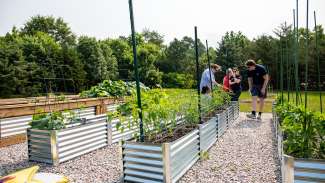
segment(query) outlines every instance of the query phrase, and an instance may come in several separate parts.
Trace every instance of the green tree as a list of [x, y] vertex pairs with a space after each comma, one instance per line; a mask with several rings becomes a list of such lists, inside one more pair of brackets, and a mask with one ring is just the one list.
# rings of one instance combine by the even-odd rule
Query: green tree
[[238, 67], [243, 66], [245, 61], [250, 58], [249, 52], [249, 48], [250, 42], [248, 38], [240, 32], [236, 33], [237, 32], [229, 31], [231, 32], [226, 32], [226, 34], [224, 35], [219, 43], [219, 47], [217, 49], [217, 63], [218, 63], [225, 69], [231, 67]]
[[104, 56], [103, 51], [101, 48], [101, 46], [98, 41], [94, 38], [89, 37], [85, 36], [81, 36], [78, 41], [77, 50], [79, 54], [81, 60], [84, 65], [84, 68], [87, 74], [86, 75], [87, 84], [94, 85], [102, 81], [102, 80], [109, 79], [108, 63]]
[[72, 33], [70, 28], [66, 22], [64, 22], [62, 18], [57, 18], [57, 19], [51, 16], [44, 16], [39, 15], [31, 17], [31, 18], [24, 26], [21, 30], [22, 35], [34, 35], [38, 32], [43, 32], [48, 34], [55, 39], [56, 42], [72, 45], [70, 44], [75, 44], [76, 38], [76, 36]]
[[147, 43], [151, 43], [156, 45], [160, 47], [163, 47], [164, 37], [164, 36], [155, 31], [151, 31], [148, 29], [144, 29], [142, 33], [143, 37], [144, 37], [144, 41]]

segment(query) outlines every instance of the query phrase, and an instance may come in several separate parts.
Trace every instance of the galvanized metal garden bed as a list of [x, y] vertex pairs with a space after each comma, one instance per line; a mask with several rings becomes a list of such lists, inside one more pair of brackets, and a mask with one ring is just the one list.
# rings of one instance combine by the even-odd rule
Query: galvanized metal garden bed
[[218, 137], [217, 138], [218, 131], [217, 127], [218, 125], [217, 120], [218, 122], [217, 117], [213, 117], [208, 121], [203, 124], [199, 124], [200, 138], [200, 151], [207, 151], [216, 141]]
[[180, 179], [181, 177], [199, 158], [200, 147], [199, 142], [199, 130], [195, 129], [190, 133], [175, 141], [170, 143], [154, 144], [143, 143], [137, 142], [124, 142], [121, 147], [122, 160], [123, 164], [123, 180], [127, 182], [162, 182], [173, 183]]
[[281, 129], [279, 117], [277, 115], [275, 111], [275, 103], [273, 103], [272, 108], [273, 121], [275, 132], [276, 141], [277, 141], [278, 152], [281, 168], [281, 175], [283, 183], [304, 182], [325, 182], [325, 160], [306, 159], [296, 158], [285, 154], [283, 150], [283, 133]]
[[[28, 127], [29, 128], [30, 127], [28, 123], [32, 121], [32, 115], [26, 115], [28, 116], [24, 116], [14, 117], [4, 118], [0, 119], [0, 138], [2, 138], [20, 134], [25, 134]], [[88, 107], [84, 109], [75, 109], [73, 110], [79, 118], [80, 115], [80, 118], [88, 118], [94, 116], [95, 116], [95, 107]]]
[[34, 161], [47, 163], [55, 165], [79, 156], [90, 152], [97, 149], [109, 145], [109, 137], [108, 124], [106, 120], [106, 115], [99, 115], [92, 118], [87, 119], [87, 123], [82, 125], [77, 126], [60, 130], [45, 130], [29, 129], [27, 130], [28, 144], [28, 152], [29, 160]]
[[237, 120], [239, 117], [240, 110], [239, 103], [238, 101], [232, 101], [231, 104], [233, 108], [234, 114], [234, 120]]
[[228, 114], [227, 110], [225, 110], [220, 113], [216, 115], [217, 119], [217, 136], [218, 138], [222, 136], [225, 132], [227, 129], [227, 115], [228, 117], [227, 112]]

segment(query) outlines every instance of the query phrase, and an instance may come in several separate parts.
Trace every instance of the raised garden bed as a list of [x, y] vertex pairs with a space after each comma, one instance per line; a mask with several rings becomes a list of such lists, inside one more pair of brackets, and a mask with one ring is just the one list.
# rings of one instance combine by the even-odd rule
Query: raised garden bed
[[275, 134], [280, 162], [281, 166], [281, 172], [282, 182], [289, 183], [298, 181], [315, 182], [325, 182], [325, 160], [316, 159], [310, 158], [298, 158], [288, 155], [284, 151], [284, 134], [281, 128], [280, 122], [280, 118], [275, 110], [276, 103], [273, 103], [272, 107], [273, 125], [274, 123]]
[[151, 143], [129, 142], [124, 142], [121, 147], [122, 158], [123, 164], [123, 177], [124, 181], [135, 182], [176, 182], [199, 158], [200, 148], [199, 129], [195, 129], [189, 133], [181, 138], [169, 143], [163, 143], [155, 144]]
[[[168, 182], [173, 183], [178, 181], [192, 166], [200, 157], [200, 153], [208, 150], [216, 141], [218, 137], [218, 122], [224, 125], [222, 130], [226, 131], [227, 117], [228, 110], [224, 110], [215, 117], [212, 117], [204, 123], [197, 125], [199, 126], [180, 138], [172, 136], [170, 137], [161, 134], [163, 141], [169, 140], [171, 142], [162, 142], [159, 140], [155, 139], [154, 143], [150, 142], [123, 142], [121, 146], [121, 154], [123, 165], [123, 179], [127, 182]], [[179, 128], [184, 129], [184, 127], [180, 127]]]
[[217, 114], [216, 116], [217, 120], [217, 134], [218, 138], [222, 136], [224, 134], [228, 127], [227, 120], [227, 112], [228, 114], [227, 110], [226, 110], [222, 111], [223, 112]]
[[218, 123], [217, 117], [212, 117], [212, 118], [203, 124], [199, 124], [200, 140], [200, 150], [203, 151], [207, 151], [216, 141], [218, 137], [217, 135], [218, 133]]
[[[54, 111], [71, 110], [75, 112], [79, 116], [82, 118], [87, 118], [95, 116], [95, 115], [104, 114], [109, 110], [113, 110], [116, 105], [122, 102], [124, 99], [102, 98], [96, 99], [82, 99], [70, 101], [66, 101], [55, 104], [44, 104], [46, 103], [38, 104], [33, 104], [9, 105], [0, 107], [0, 140], [6, 140], [17, 135], [21, 135], [26, 134], [26, 131], [29, 127], [28, 123], [32, 120], [32, 115], [40, 111], [46, 112], [50, 110]], [[14, 145], [15, 140], [10, 140]], [[7, 145], [11, 145], [12, 143], [6, 143]], [[20, 140], [16, 142], [21, 142]], [[79, 108], [82, 107], [82, 109]]]
[[237, 120], [239, 117], [240, 110], [239, 103], [238, 101], [232, 101], [231, 104], [233, 108], [234, 118], [234, 120]]
[[92, 151], [99, 148], [109, 145], [109, 137], [108, 124], [106, 119], [106, 115], [101, 115], [91, 118], [87, 119], [86, 123], [81, 125], [59, 130], [47, 130], [29, 129], [27, 130], [28, 144], [28, 152], [29, 160], [34, 161], [47, 163], [55, 165]]

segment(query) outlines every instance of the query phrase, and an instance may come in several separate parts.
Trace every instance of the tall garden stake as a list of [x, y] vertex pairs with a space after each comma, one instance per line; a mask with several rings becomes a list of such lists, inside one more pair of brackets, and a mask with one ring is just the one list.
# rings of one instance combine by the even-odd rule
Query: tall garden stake
[[308, 134], [310, 122], [310, 119], [307, 119], [307, 101], [308, 75], [308, 56], [309, 38], [309, 32], [308, 34], [309, 28], [308, 24], [309, 22], [309, 0], [307, 0], [306, 22], [305, 44], [305, 75], [304, 88], [304, 92], [305, 110], [304, 114], [303, 133], [303, 150], [304, 154], [303, 155], [305, 159], [307, 157], [309, 153]]
[[[287, 99], [289, 103], [290, 101], [290, 79], [289, 64], [289, 57], [288, 53], [289, 55], [288, 48], [288, 34], [286, 34], [285, 41], [285, 50], [284, 48], [285, 52], [286, 68], [286, 81], [287, 87], [286, 85], [287, 89]], [[286, 21], [285, 24], [286, 26]]]
[[213, 86], [212, 82], [211, 67], [209, 53], [208, 41], [206, 39], [206, 44], [207, 54], [207, 58], [209, 71], [210, 79], [210, 85], [212, 93], [211, 94], [213, 97]]
[[280, 82], [281, 98], [282, 103], [284, 98], [283, 91], [283, 44], [282, 35], [280, 35]]
[[308, 81], [308, 56], [309, 40], [309, 24], [308, 26], [309, 20], [308, 22], [309, 18], [309, 0], [307, 0], [307, 4], [306, 19], [306, 27], [305, 44], [305, 76], [304, 89], [305, 109], [307, 109], [307, 97]]
[[196, 67], [197, 81], [197, 85], [198, 101], [198, 106], [199, 118], [199, 122], [202, 123], [201, 116], [201, 108], [200, 91], [200, 80], [199, 63], [198, 47], [197, 32], [197, 28], [196, 26], [194, 27], [195, 33], [195, 49], [196, 63]]
[[318, 85], [320, 101], [320, 109], [321, 113], [323, 112], [322, 95], [321, 85], [320, 76], [320, 61], [319, 57], [318, 42], [318, 35], [317, 26], [316, 17], [316, 13], [314, 10], [314, 19], [315, 35], [315, 50], [317, 58], [317, 64], [318, 80]]
[[139, 122], [140, 134], [140, 141], [143, 142], [144, 140], [143, 124], [142, 115], [142, 114], [141, 95], [139, 79], [138, 67], [137, 58], [136, 42], [135, 33], [134, 22], [133, 11], [132, 0], [129, 0], [130, 21], [131, 23], [132, 40], [133, 52], [134, 65], [136, 82], [137, 100], [139, 111], [139, 116], [140, 124]]
[[297, 33], [296, 22], [296, 16], [295, 9], [293, 9], [293, 19], [294, 31], [293, 35], [294, 39], [294, 49], [293, 53], [294, 61], [294, 72], [295, 80], [294, 84], [295, 82], [295, 87], [296, 105], [300, 104], [299, 103], [298, 92], [299, 87], [298, 74], [298, 65], [297, 58], [298, 60], [297, 49], [297, 38], [296, 31]]

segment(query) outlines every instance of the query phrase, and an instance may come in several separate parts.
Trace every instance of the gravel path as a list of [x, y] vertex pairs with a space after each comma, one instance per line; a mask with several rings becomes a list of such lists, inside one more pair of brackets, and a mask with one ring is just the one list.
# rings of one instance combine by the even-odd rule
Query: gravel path
[[271, 114], [263, 114], [263, 120], [260, 122], [253, 120], [245, 120], [244, 113], [241, 113], [240, 118], [233, 125], [209, 151], [209, 159], [205, 160], [199, 160], [183, 177], [180, 181], [180, 183], [190, 182], [194, 183], [203, 182], [201, 183], [235, 182], [264, 183], [280, 182], [280, 170], [275, 142], [273, 136], [273, 131], [271, 120]]
[[[276, 182], [280, 182], [280, 171], [272, 129], [271, 114], [264, 114], [262, 122], [247, 120], [241, 112], [241, 117], [233, 125], [218, 141], [209, 151], [209, 159], [205, 160], [199, 160], [183, 177], [179, 182], [182, 183], [195, 183], [199, 182], [206, 183], [231, 182], [255, 182], [260, 183], [265, 182], [269, 183]], [[2, 176], [19, 169], [28, 167], [37, 164], [41, 166], [40, 172], [50, 172], [65, 175], [74, 183], [85, 183], [94, 182], [98, 183], [105, 182], [117, 182], [121, 176], [120, 163], [118, 157], [118, 145], [109, 146], [95, 151], [54, 167], [54, 166], [32, 162], [28, 162], [27, 149], [27, 144], [23, 143], [3, 148], [0, 148], [0, 176]]]
[[38, 165], [41, 167], [39, 171], [42, 172], [48, 172], [55, 173], [67, 176], [72, 183], [89, 183], [94, 182], [98, 183], [107, 182], [115, 182], [119, 180], [121, 171], [119, 166], [118, 151], [118, 145], [109, 146], [92, 152], [69, 161], [63, 163], [57, 166], [53, 166], [45, 164], [33, 162], [28, 162], [27, 147], [26, 142], [21, 144], [14, 145], [4, 148], [0, 148], [0, 176], [6, 175], [11, 172], [34, 165]]

